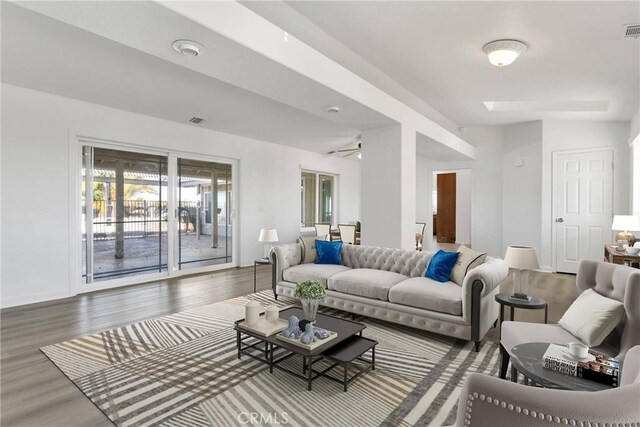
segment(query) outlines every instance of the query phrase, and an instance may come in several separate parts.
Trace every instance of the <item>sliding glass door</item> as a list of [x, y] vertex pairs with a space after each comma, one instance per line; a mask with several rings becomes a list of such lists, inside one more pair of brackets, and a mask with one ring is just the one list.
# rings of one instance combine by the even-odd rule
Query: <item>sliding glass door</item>
[[232, 190], [231, 165], [229, 164], [178, 158], [177, 163], [178, 197], [178, 207], [179, 213], [177, 226], [178, 242], [176, 254], [177, 260], [177, 268], [181, 270], [218, 264], [230, 263], [232, 258], [232, 240], [231, 205]]
[[167, 157], [84, 146], [83, 150], [84, 160], [83, 187], [83, 278], [86, 283], [149, 273], [167, 271]]
[[82, 174], [81, 189], [82, 211], [82, 282], [87, 284], [148, 274], [164, 273], [168, 275], [180, 270], [194, 269], [233, 262], [232, 239], [232, 164], [183, 158], [176, 156], [152, 154], [86, 145], [82, 147]]

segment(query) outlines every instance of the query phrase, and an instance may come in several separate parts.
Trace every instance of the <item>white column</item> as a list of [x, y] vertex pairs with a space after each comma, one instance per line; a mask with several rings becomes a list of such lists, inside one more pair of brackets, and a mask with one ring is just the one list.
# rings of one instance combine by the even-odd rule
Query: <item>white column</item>
[[407, 125], [393, 125], [387, 127], [364, 131], [362, 137], [361, 191], [362, 245], [409, 249], [415, 249], [416, 182], [416, 131]]

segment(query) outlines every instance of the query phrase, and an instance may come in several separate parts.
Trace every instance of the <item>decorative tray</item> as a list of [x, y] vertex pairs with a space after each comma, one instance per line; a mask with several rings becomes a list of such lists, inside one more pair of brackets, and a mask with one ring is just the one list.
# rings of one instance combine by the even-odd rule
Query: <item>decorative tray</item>
[[270, 336], [283, 330], [288, 326], [288, 321], [285, 319], [278, 319], [278, 321], [274, 323], [268, 323], [264, 317], [265, 316], [261, 316], [259, 323], [254, 325], [249, 325], [244, 321], [238, 323], [238, 327], [255, 333], [265, 337]]
[[281, 332], [276, 335], [276, 339], [308, 350], [312, 350], [336, 338], [338, 334], [330, 330], [330, 335], [324, 339], [318, 339], [314, 342], [310, 344], [305, 344], [301, 342], [299, 338], [288, 338], [283, 336]]

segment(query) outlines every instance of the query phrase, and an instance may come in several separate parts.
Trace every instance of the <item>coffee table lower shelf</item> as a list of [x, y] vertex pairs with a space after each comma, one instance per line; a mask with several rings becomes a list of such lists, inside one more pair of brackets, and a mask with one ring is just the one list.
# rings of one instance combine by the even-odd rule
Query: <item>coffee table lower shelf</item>
[[[348, 385], [370, 370], [375, 370], [375, 351], [376, 341], [358, 335], [354, 335], [318, 355], [305, 356], [273, 343], [264, 340], [254, 335], [245, 334], [243, 331], [237, 330], [237, 341], [238, 359], [245, 355], [268, 365], [270, 373], [273, 373], [273, 367], [307, 381], [307, 390], [312, 391], [312, 382], [321, 376], [342, 384], [346, 393]], [[302, 373], [281, 365], [282, 362], [296, 355], [302, 356]], [[313, 368], [313, 364], [325, 359], [333, 364], [320, 371]], [[355, 360], [360, 361], [359, 365], [363, 365], [353, 376], [348, 376], [349, 367]], [[342, 378], [340, 379], [328, 375], [329, 372], [339, 366], [343, 367]], [[280, 349], [287, 352], [274, 360], [274, 354]], [[370, 359], [366, 359], [362, 356], [371, 351]]]

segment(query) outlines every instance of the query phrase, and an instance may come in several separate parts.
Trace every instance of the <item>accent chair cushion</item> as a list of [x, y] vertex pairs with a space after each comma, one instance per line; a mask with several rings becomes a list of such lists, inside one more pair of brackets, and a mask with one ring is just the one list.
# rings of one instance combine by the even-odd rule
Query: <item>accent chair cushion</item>
[[500, 339], [501, 343], [507, 351], [510, 351], [514, 346], [530, 342], [545, 342], [563, 345], [576, 341], [576, 338], [570, 333], [556, 324], [533, 323], [516, 321], [504, 321], [501, 325]]
[[381, 270], [359, 268], [342, 272], [332, 276], [328, 279], [327, 284], [328, 289], [348, 294], [388, 301], [388, 295], [389, 291], [393, 286], [402, 281], [407, 280], [407, 276], [387, 271]]
[[288, 282], [299, 283], [308, 280], [317, 280], [324, 284], [326, 288], [328, 278], [336, 274], [349, 270], [349, 267], [327, 264], [315, 264], [300, 264], [287, 268], [283, 273], [283, 279]]
[[392, 287], [389, 291], [389, 302], [419, 308], [450, 314], [462, 316], [462, 291], [461, 287], [451, 281], [442, 283], [436, 281], [425, 277], [416, 277], [401, 282]]
[[317, 264], [325, 264], [342, 265], [342, 262], [340, 254], [342, 246], [342, 242], [340, 241], [333, 242], [320, 240], [316, 239], [316, 249], [318, 256], [315, 262]]
[[460, 286], [463, 285], [464, 278], [469, 271], [484, 263], [487, 256], [487, 254], [473, 250], [464, 246], [460, 246], [458, 250], [459, 255], [451, 272], [451, 281]]
[[587, 289], [575, 300], [565, 313], [558, 323], [562, 327], [574, 335], [585, 344], [591, 347], [600, 345], [619, 323], [624, 312], [624, 306], [622, 302], [602, 296], [592, 289]]
[[425, 273], [425, 277], [441, 282], [448, 282], [451, 276], [451, 272], [460, 254], [457, 252], [447, 252], [440, 250], [434, 254], [430, 261]]

